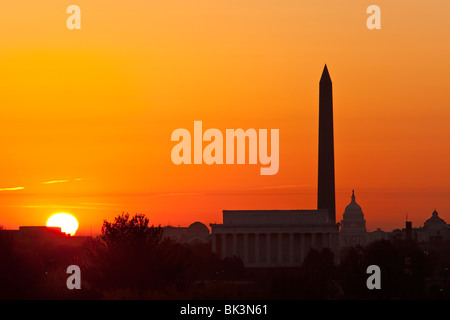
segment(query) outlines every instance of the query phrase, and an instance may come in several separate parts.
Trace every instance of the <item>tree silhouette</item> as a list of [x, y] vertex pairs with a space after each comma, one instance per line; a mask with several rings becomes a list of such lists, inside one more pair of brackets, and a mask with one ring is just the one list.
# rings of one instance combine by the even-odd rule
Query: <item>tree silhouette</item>
[[149, 219], [141, 214], [136, 214], [130, 218], [129, 214], [121, 214], [112, 222], [104, 221], [102, 228], [101, 235], [90, 243], [90, 260], [94, 264], [89, 266], [88, 276], [90, 280], [104, 290], [126, 289], [137, 290], [140, 294], [146, 290], [160, 290], [171, 284], [186, 280], [183, 276], [188, 268], [186, 256], [186, 252], [180, 246], [169, 240], [162, 238], [163, 229], [159, 227], [149, 226]]
[[366, 281], [367, 277], [366, 270], [367, 266], [363, 265], [363, 259], [364, 249], [361, 247], [350, 247], [347, 251], [341, 260], [338, 270], [339, 278], [344, 292], [347, 299], [361, 299], [367, 295], [368, 290], [366, 286]]
[[218, 272], [224, 273], [220, 275], [221, 278], [230, 280], [231, 279], [237, 280], [243, 278], [245, 275], [245, 270], [243, 262], [240, 257], [234, 256], [230, 257], [225, 257], [225, 258], [221, 260], [220, 269], [222, 269]]
[[17, 240], [9, 234], [0, 232], [0, 299], [34, 299], [38, 297], [38, 288], [44, 278], [45, 272], [39, 255], [34, 251], [19, 245]]
[[336, 285], [334, 281], [336, 277], [336, 267], [334, 263], [334, 255], [331, 249], [325, 248], [320, 251], [312, 248], [308, 253], [300, 269], [301, 282], [303, 283], [303, 291], [305, 298], [312, 299], [326, 299], [336, 295], [335, 291], [337, 290]]
[[114, 221], [111, 223], [105, 220], [101, 229], [102, 238], [109, 247], [132, 247], [141, 249], [143, 247], [154, 247], [158, 245], [162, 238], [162, 228], [160, 227], [149, 226], [149, 219], [142, 214], [137, 214], [130, 219], [129, 213], [125, 214], [117, 216]]

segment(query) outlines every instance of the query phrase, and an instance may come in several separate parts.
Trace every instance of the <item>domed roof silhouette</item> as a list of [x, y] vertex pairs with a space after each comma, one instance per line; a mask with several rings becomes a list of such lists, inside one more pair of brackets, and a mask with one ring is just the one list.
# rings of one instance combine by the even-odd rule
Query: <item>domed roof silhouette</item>
[[360, 206], [360, 205], [357, 204], [355, 200], [354, 190], [353, 189], [351, 199], [351, 203], [346, 207], [343, 215], [344, 219], [349, 219], [356, 218], [360, 219], [364, 217], [364, 215]]
[[438, 211], [437, 213], [436, 208], [432, 214], [431, 218], [425, 221], [424, 226], [425, 227], [429, 226], [444, 225], [445, 227], [446, 223], [443, 219], [438, 216]]
[[190, 232], [203, 233], [209, 233], [209, 230], [206, 225], [200, 222], [194, 222], [188, 227], [188, 231]]

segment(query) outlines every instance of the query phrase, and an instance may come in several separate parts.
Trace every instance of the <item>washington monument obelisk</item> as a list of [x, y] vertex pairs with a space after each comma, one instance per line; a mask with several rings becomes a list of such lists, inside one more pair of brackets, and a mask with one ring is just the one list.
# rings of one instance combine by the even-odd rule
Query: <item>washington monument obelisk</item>
[[326, 65], [325, 64], [319, 85], [319, 148], [318, 161], [318, 209], [328, 209], [330, 222], [335, 223], [335, 181], [334, 158], [334, 145], [333, 120], [332, 82]]

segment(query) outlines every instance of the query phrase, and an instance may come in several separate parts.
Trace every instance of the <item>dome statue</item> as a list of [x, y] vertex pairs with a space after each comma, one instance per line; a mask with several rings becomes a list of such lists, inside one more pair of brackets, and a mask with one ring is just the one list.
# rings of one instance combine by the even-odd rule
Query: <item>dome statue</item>
[[425, 221], [422, 230], [423, 236], [425, 241], [439, 241], [439, 239], [447, 240], [450, 239], [450, 227], [441, 217], [440, 218], [436, 209], [433, 212], [431, 217]]
[[435, 209], [430, 218], [424, 223], [424, 227], [432, 227], [430, 228], [437, 227], [446, 227], [446, 223], [443, 219], [438, 216], [438, 212]]
[[364, 215], [360, 206], [356, 203], [355, 198], [354, 190], [352, 190], [351, 202], [345, 209], [343, 217], [344, 217], [344, 220], [349, 219], [364, 219]]
[[366, 242], [367, 233], [366, 228], [366, 223], [363, 212], [360, 205], [356, 203], [355, 197], [354, 190], [352, 191], [351, 202], [346, 207], [343, 215], [343, 219], [341, 222], [341, 228], [340, 233], [343, 244], [343, 246], [348, 246], [364, 245]]

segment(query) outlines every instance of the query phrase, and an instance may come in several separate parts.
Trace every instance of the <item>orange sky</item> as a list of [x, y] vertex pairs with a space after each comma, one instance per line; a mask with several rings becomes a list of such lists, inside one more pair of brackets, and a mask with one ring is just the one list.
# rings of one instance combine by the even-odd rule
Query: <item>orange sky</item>
[[[339, 221], [354, 187], [357, 202], [362, 206], [369, 231], [381, 226], [385, 231], [404, 226], [406, 211], [414, 226], [422, 225], [436, 207], [442, 219], [450, 223], [450, 89], [449, 1], [445, 0], [425, 1], [270, 1], [226, 0], [198, 1], [75, 1], [70, 3], [45, 1], [12, 1], [1, 6], [0, 17], [1, 42], [0, 47], [0, 225], [14, 229], [22, 225], [43, 225], [52, 213], [67, 212], [76, 216], [80, 224], [79, 235], [99, 232], [103, 219], [111, 220], [122, 212], [145, 213], [155, 225], [188, 225], [197, 220], [205, 223], [220, 222], [222, 209], [316, 209], [318, 120], [318, 84], [324, 63], [328, 65], [333, 83], [334, 99], [337, 217]], [[202, 120], [204, 129], [280, 129], [280, 170], [275, 176], [260, 176], [260, 165], [174, 165], [171, 160], [171, 132], [179, 127], [193, 131], [193, 120]], [[373, 3], [381, 7], [382, 30], [368, 30], [366, 8]], [[81, 30], [67, 30], [66, 9], [72, 3], [81, 7]]]

